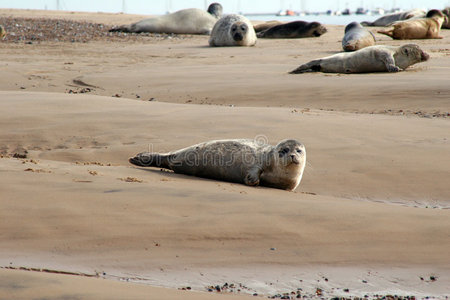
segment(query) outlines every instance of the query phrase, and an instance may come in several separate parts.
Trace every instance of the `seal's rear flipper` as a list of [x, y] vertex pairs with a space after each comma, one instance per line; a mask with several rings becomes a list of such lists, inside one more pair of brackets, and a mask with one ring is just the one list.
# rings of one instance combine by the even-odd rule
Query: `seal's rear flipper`
[[315, 60], [305, 64], [304, 64], [293, 70], [294, 71], [289, 72], [289, 74], [297, 74], [309, 72], [320, 72], [321, 70], [322, 69], [320, 63], [322, 62], [319, 60]]
[[394, 29], [390, 29], [388, 30], [378, 30], [377, 32], [381, 34], [382, 34], [392, 37], [390, 38], [395, 38], [393, 37], [393, 33]]

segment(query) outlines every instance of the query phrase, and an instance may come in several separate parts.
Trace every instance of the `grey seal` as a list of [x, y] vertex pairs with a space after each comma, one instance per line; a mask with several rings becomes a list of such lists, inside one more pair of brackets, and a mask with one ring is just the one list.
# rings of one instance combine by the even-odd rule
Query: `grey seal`
[[172, 170], [176, 173], [245, 184], [251, 186], [259, 185], [288, 190], [294, 190], [301, 181], [306, 162], [306, 150], [303, 144], [295, 140], [290, 139], [281, 141], [275, 146], [250, 139], [233, 139], [231, 140], [216, 140], [202, 143], [169, 153], [154, 153], [148, 152], [140, 153], [129, 159], [130, 163], [138, 166], [163, 168]]
[[342, 41], [342, 46], [345, 51], [353, 51], [361, 49], [369, 46], [373, 46], [375, 43], [375, 37], [373, 33], [365, 28], [357, 22], [350, 22], [345, 28], [345, 32], [344, 37]]
[[387, 14], [377, 19], [373, 22], [361, 22], [361, 25], [366, 26], [386, 26], [396, 21], [404, 20], [409, 19], [415, 17], [423, 17], [426, 15], [426, 11], [425, 11], [421, 9], [415, 9], [411, 10], [402, 12]]
[[407, 44], [399, 47], [379, 45], [367, 47], [357, 51], [340, 53], [334, 55], [311, 61], [301, 66], [290, 72], [292, 74], [311, 72], [341, 73], [357, 73], [380, 72], [397, 72], [405, 69], [413, 64], [429, 60], [429, 55], [422, 50], [415, 44]]
[[276, 25], [271, 27], [264, 31], [259, 32], [257, 35], [258, 38], [272, 38], [279, 39], [284, 38], [288, 39], [295, 38], [318, 37], [327, 32], [327, 28], [317, 22], [294, 21], [288, 23]]
[[407, 20], [395, 22], [391, 25], [389, 29], [382, 30], [376, 31], [379, 33], [384, 34], [393, 38], [402, 40], [409, 39], [442, 39], [443, 37], [439, 35], [442, 25], [448, 20], [447, 16], [443, 14], [440, 10], [434, 10], [430, 10], [424, 18], [414, 18]]
[[230, 14], [223, 17], [217, 21], [212, 30], [211, 35], [209, 41], [210, 46], [255, 46], [257, 39], [253, 26], [249, 20], [243, 16], [234, 14]]
[[135, 33], [145, 32], [156, 33], [192, 34], [210, 34], [213, 27], [222, 14], [222, 5], [218, 3], [211, 3], [209, 6], [207, 11], [195, 8], [184, 9], [170, 14], [145, 19], [135, 23], [112, 28], [110, 31], [134, 32]]

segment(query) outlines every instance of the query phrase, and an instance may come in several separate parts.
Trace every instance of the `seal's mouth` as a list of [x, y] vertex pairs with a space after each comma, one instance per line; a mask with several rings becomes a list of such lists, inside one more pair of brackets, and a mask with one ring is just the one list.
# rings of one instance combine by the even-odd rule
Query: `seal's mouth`
[[291, 156], [290, 163], [292, 164], [296, 164], [296, 165], [300, 164], [299, 158], [296, 156]]
[[242, 41], [243, 39], [243, 35], [239, 33], [235, 33], [233, 36], [233, 39], [236, 41]]
[[421, 56], [421, 60], [423, 61], [427, 61], [430, 57], [427, 53], [422, 51]]
[[314, 31], [313, 34], [315, 37], [318, 37], [322, 34], [320, 32], [316, 31]]
[[345, 50], [348, 51], [354, 51], [356, 50], [356, 46], [353, 44], [346, 44], [344, 47]]

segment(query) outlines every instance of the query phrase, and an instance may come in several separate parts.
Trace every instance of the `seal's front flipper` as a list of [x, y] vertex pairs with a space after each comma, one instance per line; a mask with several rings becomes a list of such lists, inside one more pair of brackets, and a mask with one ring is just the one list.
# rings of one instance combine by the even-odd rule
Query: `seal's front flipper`
[[394, 58], [391, 54], [383, 52], [383, 53], [378, 54], [378, 59], [382, 61], [385, 65], [388, 72], [398, 72], [402, 70], [397, 66], [396, 66]]
[[261, 170], [258, 168], [251, 168], [253, 169], [249, 170], [244, 179], [244, 183], [247, 185], [251, 186], [255, 186], [259, 185], [260, 179]]

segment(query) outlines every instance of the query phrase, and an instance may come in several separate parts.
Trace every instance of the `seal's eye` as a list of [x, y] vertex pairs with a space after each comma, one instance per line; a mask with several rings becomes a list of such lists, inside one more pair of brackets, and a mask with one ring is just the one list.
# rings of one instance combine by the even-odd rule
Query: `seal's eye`
[[241, 26], [241, 30], [244, 31], [246, 30], [246, 26], [242, 25], [244, 26]]
[[236, 26], [232, 26], [231, 29], [232, 31], [236, 31], [237, 27]]
[[287, 148], [285, 148], [279, 151], [279, 156], [281, 157], [289, 152], [289, 149]]
[[301, 149], [297, 149], [296, 152], [301, 154], [302, 152], [302, 150]]

